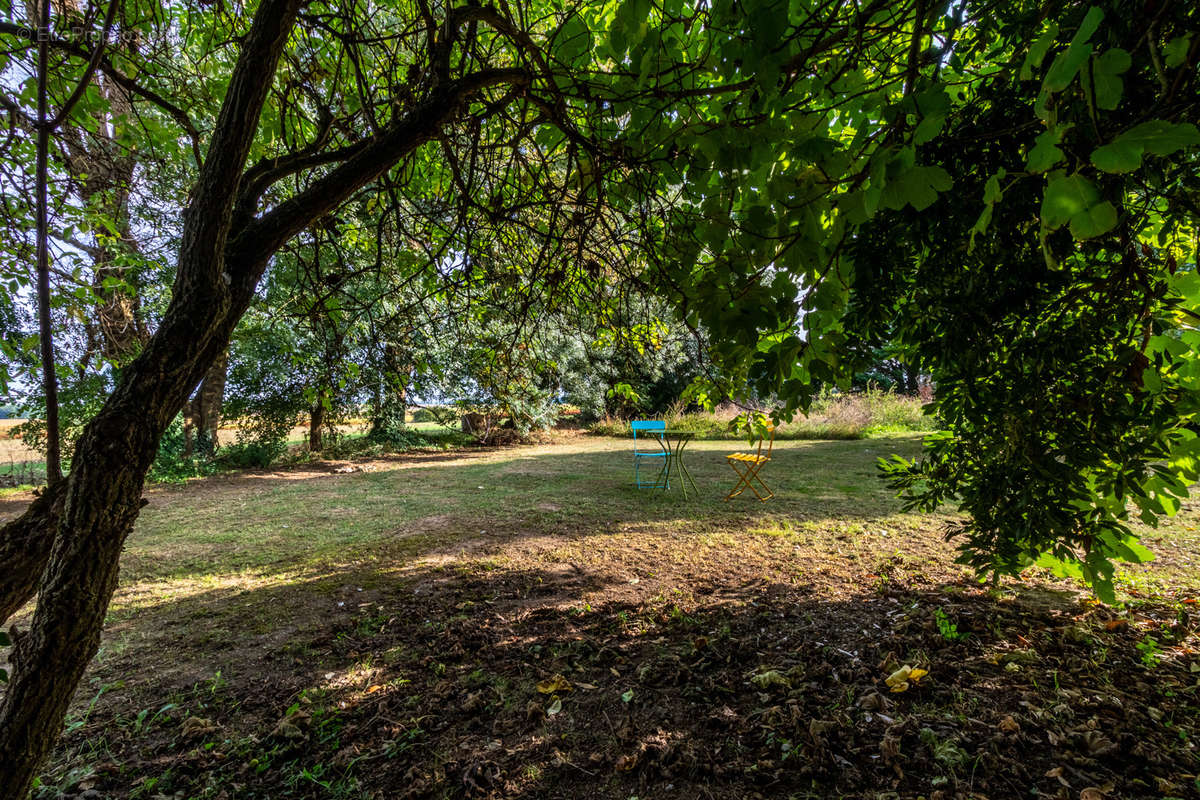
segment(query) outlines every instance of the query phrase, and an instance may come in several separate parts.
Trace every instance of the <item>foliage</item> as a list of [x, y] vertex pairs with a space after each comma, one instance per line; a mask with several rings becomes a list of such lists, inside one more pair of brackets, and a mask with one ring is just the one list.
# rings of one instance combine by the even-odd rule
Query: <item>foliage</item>
[[931, 215], [895, 210], [866, 225], [854, 249], [861, 274], [850, 325], [894, 333], [907, 359], [932, 376], [936, 389], [934, 407], [948, 430], [929, 437], [922, 459], [882, 461], [883, 471], [916, 509], [954, 501], [970, 516], [951, 531], [960, 538], [961, 560], [986, 575], [1014, 574], [1035, 563], [1089, 582], [1103, 600], [1113, 600], [1113, 560], [1140, 561], [1152, 557], [1128, 525], [1131, 511], [1147, 524], [1175, 512], [1200, 472], [1195, 415], [1200, 406], [1200, 364], [1195, 360], [1200, 284], [1196, 271], [1196, 149], [1200, 134], [1189, 120], [1197, 113], [1196, 70], [1184, 60], [1156, 63], [1157, 53], [1177, 53], [1196, 23], [1197, 10], [1179, 7], [1148, 22], [1131, 3], [1110, 2], [1091, 7], [1064, 4], [1052, 20], [1015, 16], [980, 24], [978, 42], [963, 42], [955, 53], [962, 59], [995, 61], [997, 48], [1010, 54], [958, 96], [946, 115], [944, 135], [919, 150], [954, 174], [959, 200], [939, 203]]
[[443, 423], [457, 412], [451, 407], [447, 406], [434, 406], [432, 407], [418, 407], [411, 410], [409, 417], [410, 421], [414, 423]]
[[[909, 432], [928, 432], [936, 429], [936, 420], [924, 414], [922, 400], [876, 389], [846, 394], [826, 392], [813, 401], [808, 414], [777, 426], [775, 437], [779, 440], [855, 439]], [[741, 410], [730, 405], [710, 411], [684, 412], [677, 406], [661, 416], [670, 428], [691, 431], [697, 439], [735, 440], [746, 439], [745, 434], [735, 428]], [[630, 435], [628, 419], [606, 418], [589, 426], [589, 432], [598, 435], [626, 437]]]
[[[65, 371], [60, 374], [59, 405], [59, 417], [62, 454], [65, 460], [71, 457], [77, 440], [86, 424], [100, 407], [111, 386], [109, 378], [103, 374], [86, 373], [81, 376]], [[12, 432], [22, 439], [27, 447], [44, 454], [46, 445], [45, 432], [45, 402], [39, 395], [30, 396], [20, 407], [20, 415], [27, 419]]]
[[244, 438], [239, 434], [238, 440], [219, 449], [217, 456], [219, 463], [234, 468], [255, 468], [264, 469], [269, 467], [287, 452], [286, 440], [272, 435], [249, 435]]
[[158, 451], [147, 475], [148, 480], [160, 483], [180, 483], [190, 478], [199, 477], [210, 474], [215, 471], [210, 452], [195, 451], [189, 454], [182, 418], [177, 416], [167, 429], [160, 441]]

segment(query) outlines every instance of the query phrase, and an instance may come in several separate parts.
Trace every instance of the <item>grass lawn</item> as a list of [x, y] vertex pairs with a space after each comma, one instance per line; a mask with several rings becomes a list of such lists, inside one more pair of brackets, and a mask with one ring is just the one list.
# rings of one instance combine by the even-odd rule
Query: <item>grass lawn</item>
[[[633, 489], [628, 440], [579, 436], [540, 446], [415, 455], [227, 475], [147, 491], [148, 504], [129, 540], [105, 638], [38, 796], [235, 798], [498, 797], [508, 798], [977, 797], [1142, 797], [1197, 796], [1197, 672], [1194, 596], [1200, 584], [1197, 505], [1145, 536], [1159, 560], [1123, 570], [1120, 583], [1130, 604], [1119, 611], [1095, 605], [1076, 587], [1036, 575], [991, 592], [959, 568], [940, 532], [954, 517], [905, 514], [875, 476], [875, 456], [916, 452], [920, 438], [780, 442], [765, 473], [778, 498], [722, 500], [734, 477], [723, 461], [730, 442], [694, 442], [687, 453], [701, 496]], [[885, 678], [907, 664], [929, 673], [891, 693]], [[15, 515], [27, 497], [0, 497], [0, 512]]]

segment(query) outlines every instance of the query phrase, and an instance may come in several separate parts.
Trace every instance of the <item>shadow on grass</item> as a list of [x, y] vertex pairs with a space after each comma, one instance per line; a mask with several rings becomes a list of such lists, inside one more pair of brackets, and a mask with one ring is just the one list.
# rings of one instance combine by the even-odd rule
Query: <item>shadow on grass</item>
[[[324, 606], [292, 621], [283, 634], [235, 629], [206, 640], [196, 620], [151, 657], [106, 666], [128, 684], [105, 695], [89, 720], [67, 736], [45, 785], [70, 796], [81, 774], [102, 797], [134, 797], [146, 786], [161, 795], [202, 798], [630, 798], [1076, 796], [1086, 787], [1103, 787], [1108, 797], [1187, 795], [1199, 765], [1190, 742], [1200, 733], [1190, 660], [1177, 645], [1195, 641], [1189, 625], [1115, 623], [1110, 612], [1040, 588], [997, 600], [972, 585], [882, 583], [873, 591], [847, 582], [836, 591], [816, 580], [773, 581], [745, 562], [712, 569], [672, 591], [632, 584], [621, 571], [564, 564], [537, 569], [467, 562], [445, 567], [423, 566], [372, 590], [348, 584], [331, 591], [319, 581], [195, 599], [235, 616], [251, 601], [259, 607], [295, 607], [297, 593], [320, 597]], [[173, 682], [155, 669], [186, 650], [202, 650], [208, 673]], [[930, 671], [901, 693], [889, 692], [884, 678], [906, 663]], [[1146, 643], [1153, 637], [1157, 650], [1148, 662]]]
[[332, 467], [301, 472], [255, 473], [196, 482], [153, 492], [127, 547], [126, 574], [138, 580], [187, 577], [197, 578], [247, 570], [324, 569], [349, 561], [407, 560], [433, 552], [500, 548], [523, 538], [601, 536], [639, 532], [693, 536], [756, 528], [806, 537], [880, 535], [880, 524], [897, 517], [898, 502], [876, 477], [874, 457], [896, 451], [913, 453], [920, 441], [904, 438], [853, 442], [781, 442], [763, 475], [777, 496], [763, 504], [748, 493], [727, 503], [723, 499], [737, 478], [725, 463], [728, 442], [695, 442], [686, 459], [700, 491], [685, 498], [676, 484], [670, 491], [634, 488], [628, 444], [619, 441], [586, 439], [577, 444], [480, 452], [406, 456], [367, 463], [368, 471], [332, 475]]

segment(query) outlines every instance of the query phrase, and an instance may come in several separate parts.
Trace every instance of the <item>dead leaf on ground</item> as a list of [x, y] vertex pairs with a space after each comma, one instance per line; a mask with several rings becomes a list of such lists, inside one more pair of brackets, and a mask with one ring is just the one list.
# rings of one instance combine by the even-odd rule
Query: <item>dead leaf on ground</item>
[[631, 771], [637, 764], [638, 759], [637, 755], [621, 755], [616, 761], [614, 766], [617, 771], [624, 772]]
[[219, 730], [220, 726], [211, 720], [206, 718], [192, 716], [185, 719], [181, 726], [180, 734], [182, 738], [187, 739], [203, 736], [213, 733]]
[[559, 692], [567, 692], [572, 691], [573, 686], [565, 677], [560, 674], [556, 674], [551, 677], [538, 683], [536, 687], [538, 692], [544, 694], [551, 694]]
[[885, 679], [885, 683], [893, 693], [903, 692], [910, 688], [910, 685], [916, 683], [928, 673], [926, 669], [916, 668], [909, 665], [904, 665], [895, 671]]

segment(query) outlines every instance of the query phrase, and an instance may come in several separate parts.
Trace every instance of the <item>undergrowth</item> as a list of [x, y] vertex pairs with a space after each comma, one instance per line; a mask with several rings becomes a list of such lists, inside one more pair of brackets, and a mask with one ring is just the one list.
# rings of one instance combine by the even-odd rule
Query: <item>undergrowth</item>
[[[932, 431], [937, 429], [936, 419], [923, 413], [922, 398], [875, 390], [847, 394], [826, 393], [815, 399], [808, 414], [781, 425], [776, 429], [776, 438], [782, 440], [847, 440], [899, 433]], [[709, 412], [684, 413], [670, 410], [660, 416], [671, 429], [691, 431], [697, 439], [730, 440], [745, 439], [745, 434], [734, 429], [732, 423], [742, 410], [730, 404]], [[588, 430], [595, 435], [624, 437], [631, 436], [628, 419], [606, 418], [592, 425]]]

